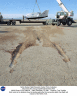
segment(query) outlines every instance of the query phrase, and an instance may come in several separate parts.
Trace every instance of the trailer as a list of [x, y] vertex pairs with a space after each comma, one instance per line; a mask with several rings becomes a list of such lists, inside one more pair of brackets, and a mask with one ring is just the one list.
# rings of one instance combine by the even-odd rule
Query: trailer
[[28, 19], [24, 20], [24, 16], [23, 15], [23, 19], [12, 19], [14, 18], [10, 19], [3, 19], [3, 17], [0, 13], [0, 24], [15, 25], [16, 25], [16, 21], [19, 21], [20, 25], [22, 23], [42, 23], [44, 25], [48, 25], [48, 24], [47, 20], [26, 20]]
[[3, 24], [12, 25], [10, 24], [15, 25], [16, 23], [16, 21], [12, 20], [7, 20], [9, 21], [0, 21], [0, 24]]
[[42, 23], [44, 25], [49, 25], [45, 22], [47, 21], [38, 20], [34, 20], [30, 21], [31, 20], [24, 20], [26, 21], [14, 19], [12, 20], [8, 20], [6, 21], [2, 20], [4, 21], [0, 21], [0, 24], [4, 24], [11, 25], [16, 25], [16, 21], [19, 21], [20, 25], [22, 23]]

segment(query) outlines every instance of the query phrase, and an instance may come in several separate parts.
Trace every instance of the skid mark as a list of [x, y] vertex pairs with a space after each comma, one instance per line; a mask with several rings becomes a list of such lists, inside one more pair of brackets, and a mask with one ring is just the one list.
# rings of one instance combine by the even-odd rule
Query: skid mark
[[[17, 61], [17, 60], [24, 50], [32, 46], [39, 46], [41, 42], [42, 44], [42, 46], [45, 47], [51, 47], [56, 49], [60, 55], [64, 57], [63, 61], [65, 62], [69, 62], [70, 60], [68, 57], [59, 45], [50, 41], [49, 36], [50, 35], [52, 31], [50, 33], [48, 30], [48, 34], [46, 29], [46, 31], [44, 30], [40, 32], [39, 33], [39, 29], [38, 31], [34, 30], [35, 28], [32, 29], [32, 27], [28, 28], [27, 29], [23, 31], [24, 35], [26, 35], [25, 41], [17, 46], [15, 50], [14, 48], [14, 51], [8, 53], [11, 53], [11, 62], [10, 66], [11, 68], [10, 73], [14, 72], [13, 71], [13, 67], [16, 65]], [[38, 43], [38, 45], [36, 41], [40, 42]], [[38, 26], [37, 30], [39, 28]], [[41, 26], [40, 29], [41, 31]]]
[[29, 42], [27, 41], [17, 46], [15, 50], [13, 51], [12, 56], [12, 61], [10, 65], [11, 68], [13, 65], [14, 63], [14, 66], [17, 62], [17, 60], [22, 52], [29, 47], [34, 46], [35, 46], [35, 45], [34, 41]]
[[61, 47], [57, 44], [53, 43], [53, 44], [58, 51], [59, 54], [64, 57], [63, 61], [65, 62], [69, 62], [70, 60]]
[[11, 63], [13, 62], [16, 56], [19, 51], [20, 47], [21, 49], [22, 44], [19, 44], [16, 48], [12, 53], [11, 56], [12, 56], [11, 59], [12, 60]]
[[36, 43], [36, 39], [40, 38], [39, 37], [37, 38], [36, 34], [31, 34], [33, 33], [30, 34], [29, 32], [29, 35], [26, 39], [26, 41], [16, 47], [16, 48], [12, 53], [12, 61], [10, 65], [11, 68], [13, 68], [13, 67], [17, 62], [17, 60], [22, 52], [29, 47], [38, 45]]

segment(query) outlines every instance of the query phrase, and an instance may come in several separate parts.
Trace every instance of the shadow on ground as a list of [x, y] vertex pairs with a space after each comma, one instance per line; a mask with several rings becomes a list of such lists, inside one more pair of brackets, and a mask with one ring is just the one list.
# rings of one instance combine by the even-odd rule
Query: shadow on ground
[[61, 27], [68, 27], [77, 28], [77, 25], [66, 26], [65, 24], [65, 26], [61, 25]]
[[[8, 25], [11, 26], [46, 26], [42, 24], [30, 24], [28, 25]], [[3, 26], [9, 26], [7, 25], [0, 25]]]
[[0, 33], [8, 33], [8, 31], [0, 31]]

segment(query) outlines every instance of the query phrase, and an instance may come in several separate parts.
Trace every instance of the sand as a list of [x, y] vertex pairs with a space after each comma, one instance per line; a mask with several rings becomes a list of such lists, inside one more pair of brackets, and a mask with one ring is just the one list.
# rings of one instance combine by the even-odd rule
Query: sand
[[[77, 86], [77, 24], [74, 24], [70, 27], [61, 25], [60, 27], [50, 25], [34, 24], [22, 24], [20, 25], [17, 21], [17, 25], [15, 26], [0, 25], [0, 86]], [[11, 63], [11, 68], [9, 67]]]

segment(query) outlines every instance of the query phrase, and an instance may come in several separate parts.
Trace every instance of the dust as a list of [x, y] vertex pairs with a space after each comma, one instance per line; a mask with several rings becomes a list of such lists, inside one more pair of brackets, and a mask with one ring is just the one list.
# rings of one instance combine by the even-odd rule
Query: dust
[[16, 39], [16, 36], [12, 35], [13, 36], [1, 36], [0, 39], [0, 43], [3, 43], [8, 41], [12, 41]]
[[54, 27], [47, 26], [43, 27], [45, 28], [41, 27], [43, 32], [44, 32], [45, 36], [47, 36], [48, 39], [51, 34], [52, 37], [55, 36], [55, 34], [64, 35], [64, 32], [60, 29], [58, 29], [58, 28], [54, 26]]

